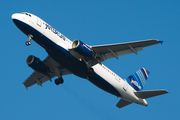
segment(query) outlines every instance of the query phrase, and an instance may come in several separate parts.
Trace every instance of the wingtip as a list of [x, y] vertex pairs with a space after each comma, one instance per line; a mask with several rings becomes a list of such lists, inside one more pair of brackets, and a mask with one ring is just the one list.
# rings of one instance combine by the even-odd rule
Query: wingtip
[[166, 90], [165, 91], [166, 93], [170, 93]]
[[164, 41], [159, 41], [161, 44], [162, 45]]

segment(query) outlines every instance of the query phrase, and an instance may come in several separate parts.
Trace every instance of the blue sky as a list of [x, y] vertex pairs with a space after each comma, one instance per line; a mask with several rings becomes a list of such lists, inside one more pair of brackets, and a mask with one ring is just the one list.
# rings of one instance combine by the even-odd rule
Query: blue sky
[[[42, 120], [57, 119], [65, 119], [69, 120], [74, 119], [82, 120], [117, 119], [124, 119], [129, 120], [136, 119], [157, 120], [162, 119], [167, 120], [180, 118], [179, 111], [180, 101], [179, 90], [179, 68], [180, 50], [179, 46], [180, 36], [180, 2], [177, 0], [135, 0], [112, 0], [85, 1], [81, 0], [52, 0], [48, 2], [41, 0], [1, 0], [0, 4], [1, 32], [0, 44], [1, 48], [0, 52], [1, 56], [0, 63], [1, 70], [0, 89], [0, 119], [7, 120], [17, 119], [21, 120], [44, 119]], [[132, 104], [121, 109], [119, 109], [115, 106], [120, 99], [103, 91], [84, 79], [79, 78], [73, 75], [63, 76], [65, 81], [63, 85], [56, 86], [53, 82], [46, 82], [42, 87], [35, 85], [26, 90], [22, 83], [33, 71], [26, 63], [26, 58], [30, 55], [34, 55], [38, 57], [42, 60], [47, 56], [47, 52], [33, 41], [31, 46], [26, 47], [25, 42], [29, 39], [12, 23], [11, 14], [21, 12], [29, 12], [38, 16], [62, 33], [71, 40], [79, 39], [89, 45], [96, 45], [118, 43], [141, 40], [149, 39], [153, 38], [164, 41], [163, 45], [158, 45], [147, 47], [137, 55], [133, 54], [122, 56], [117, 61], [115, 58], [102, 62], [120, 76], [125, 78], [142, 67], [144, 67], [150, 71], [150, 75], [144, 90], [163, 89], [169, 90], [169, 94], [147, 99], [149, 104], [147, 108], [136, 104]]]

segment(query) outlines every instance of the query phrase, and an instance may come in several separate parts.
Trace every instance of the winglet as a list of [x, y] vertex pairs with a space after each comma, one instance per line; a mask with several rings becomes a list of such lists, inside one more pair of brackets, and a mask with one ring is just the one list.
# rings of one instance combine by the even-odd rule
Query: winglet
[[161, 44], [162, 46], [162, 43], [165, 41], [159, 41]]

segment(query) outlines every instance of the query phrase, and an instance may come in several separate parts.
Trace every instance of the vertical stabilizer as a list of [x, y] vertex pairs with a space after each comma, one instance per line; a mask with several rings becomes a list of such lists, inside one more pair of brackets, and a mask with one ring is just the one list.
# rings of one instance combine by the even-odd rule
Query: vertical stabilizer
[[141, 68], [141, 69], [137, 71], [133, 74], [126, 78], [126, 80], [129, 84], [130, 85], [137, 91], [139, 91], [143, 90], [144, 87], [146, 82], [149, 75], [149, 73], [145, 68]]

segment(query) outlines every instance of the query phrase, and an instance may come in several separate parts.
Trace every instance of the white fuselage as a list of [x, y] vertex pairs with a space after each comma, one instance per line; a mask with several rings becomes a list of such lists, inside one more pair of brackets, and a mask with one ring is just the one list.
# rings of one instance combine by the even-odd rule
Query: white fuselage
[[[17, 13], [12, 15], [12, 18], [14, 22], [16, 21], [19, 23], [15, 23], [18, 27], [22, 31], [27, 35], [27, 33], [31, 34], [32, 32], [33, 37], [37, 37], [33, 35], [33, 30], [39, 31], [37, 32], [40, 33], [42, 37], [45, 36], [50, 42], [55, 44], [59, 46], [68, 52], [69, 49], [72, 49], [72, 41], [71, 41], [62, 34], [48, 24], [44, 21], [38, 17], [32, 14], [28, 13]], [[120, 95], [119, 97], [123, 98], [132, 102], [146, 106], [147, 106], [147, 103], [145, 99], [140, 99], [133, 93], [136, 92], [126, 81], [117, 75], [112, 71], [105, 66], [105, 65], [97, 63], [91, 67], [94, 69], [95, 74], [99, 76], [101, 78], [107, 83], [113, 87]], [[48, 46], [48, 44], [43, 44], [43, 39], [42, 40], [38, 40], [34, 41], [36, 42], [48, 51], [49, 51], [48, 54], [53, 50], [50, 49], [54, 47], [52, 45]], [[31, 27], [31, 29], [27, 30], [22, 29], [21, 23], [22, 24]], [[69, 65], [67, 69], [76, 75], [70, 68]], [[97, 85], [97, 86], [101, 88], [101, 86]], [[76, 67], [72, 65], [71, 67]], [[60, 64], [63, 66], [61, 62]], [[47, 41], [46, 41], [47, 43], [49, 42]], [[88, 79], [90, 78], [85, 78]]]

